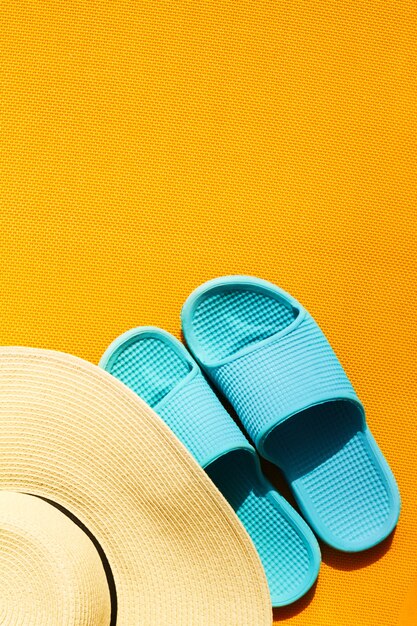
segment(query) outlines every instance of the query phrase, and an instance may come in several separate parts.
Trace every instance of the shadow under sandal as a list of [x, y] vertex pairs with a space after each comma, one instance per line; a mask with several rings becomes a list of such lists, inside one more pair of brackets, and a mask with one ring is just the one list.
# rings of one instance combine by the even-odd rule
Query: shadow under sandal
[[320, 551], [314, 535], [299, 515], [263, 476], [256, 452], [217, 398], [202, 374], [198, 366], [181, 342], [165, 331], [151, 327], [140, 327], [123, 334], [111, 344], [99, 362], [102, 367], [125, 383], [154, 409], [190, 451], [212, 479], [236, 512], [256, 547], [267, 576], [273, 606], [282, 606], [293, 602], [305, 594], [316, 580], [320, 564]]
[[282, 469], [305, 518], [320, 538], [334, 548], [349, 552], [365, 550], [379, 543], [390, 534], [398, 521], [400, 501], [397, 485], [390, 469], [366, 424], [364, 409], [333, 350], [315, 321], [295, 299], [269, 282], [247, 276], [229, 276], [208, 281], [192, 293], [183, 307], [182, 316], [183, 331], [189, 348], [207, 374], [232, 405], [260, 454]]

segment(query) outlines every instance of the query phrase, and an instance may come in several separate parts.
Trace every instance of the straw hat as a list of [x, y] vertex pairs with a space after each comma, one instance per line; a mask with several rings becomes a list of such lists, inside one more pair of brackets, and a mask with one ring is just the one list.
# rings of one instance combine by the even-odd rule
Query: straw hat
[[123, 384], [99, 368], [80, 359], [57, 352], [24, 348], [0, 348], [0, 623], [12, 626], [108, 626], [117, 622], [117, 626], [235, 625], [262, 626], [271, 624], [272, 618], [267, 582], [255, 549], [235, 514], [199, 466], [154, 412]]

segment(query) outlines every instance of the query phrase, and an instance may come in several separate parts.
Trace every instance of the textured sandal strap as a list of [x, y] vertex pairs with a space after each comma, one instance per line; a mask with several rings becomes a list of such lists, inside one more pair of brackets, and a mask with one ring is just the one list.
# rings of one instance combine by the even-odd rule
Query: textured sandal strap
[[254, 454], [254, 449], [217, 398], [199, 369], [195, 368], [189, 376], [162, 401], [154, 409], [193, 455], [202, 467], [207, 467], [211, 462], [229, 452], [239, 449], [245, 449]]
[[311, 316], [306, 312], [301, 319], [289, 332], [275, 335], [231, 361], [209, 370], [210, 376], [233, 406], [250, 437], [255, 443], [258, 449], [263, 453], [263, 441], [271, 429], [292, 415], [319, 403], [340, 399], [350, 400], [362, 406], [337, 357], [323, 333]]

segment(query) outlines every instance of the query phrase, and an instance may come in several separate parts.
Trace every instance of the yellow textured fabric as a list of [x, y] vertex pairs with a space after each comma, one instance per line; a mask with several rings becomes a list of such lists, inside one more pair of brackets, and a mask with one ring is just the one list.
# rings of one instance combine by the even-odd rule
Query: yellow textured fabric
[[415, 387], [417, 234], [415, 172], [417, 117], [416, 52], [416, 7], [413, 1], [359, 0], [298, 2], [294, 1], [138, 2], [73, 1], [11, 2], [0, 3], [1, 43], [0, 94], [1, 316], [0, 343], [38, 346], [70, 352], [96, 363], [106, 347], [120, 333], [139, 324], [154, 324], [180, 335], [179, 310], [190, 291], [205, 280], [220, 274], [246, 273], [261, 276], [291, 292], [311, 312], [326, 333], [366, 407], [368, 423], [397, 478], [404, 503], [395, 537], [367, 554], [349, 556], [323, 548], [323, 564], [317, 587], [299, 604], [275, 612], [276, 623], [315, 626], [395, 626], [409, 589], [417, 575], [416, 397]]

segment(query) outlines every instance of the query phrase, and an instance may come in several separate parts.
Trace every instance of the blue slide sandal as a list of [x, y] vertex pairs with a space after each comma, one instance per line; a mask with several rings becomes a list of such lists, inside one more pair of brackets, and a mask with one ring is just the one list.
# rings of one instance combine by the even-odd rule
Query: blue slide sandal
[[295, 299], [271, 283], [249, 276], [227, 276], [209, 281], [198, 288], [189, 296], [182, 311], [183, 332], [189, 348], [207, 375], [233, 406], [241, 422], [261, 455], [281, 468], [307, 521], [320, 538], [334, 548], [348, 552], [355, 552], [371, 548], [389, 535], [398, 521], [400, 506], [399, 492], [392, 473], [366, 424], [364, 409], [333, 350], [315, 321]]
[[294, 602], [308, 591], [316, 580], [320, 565], [320, 550], [314, 535], [301, 517], [263, 476], [256, 452], [215, 395], [198, 366], [181, 342], [165, 331], [152, 327], [140, 327], [123, 334], [110, 345], [100, 361], [100, 366], [125, 383], [154, 409], [190, 451], [205, 470], [234, 509], [255, 544], [267, 575], [273, 606], [282, 606]]

